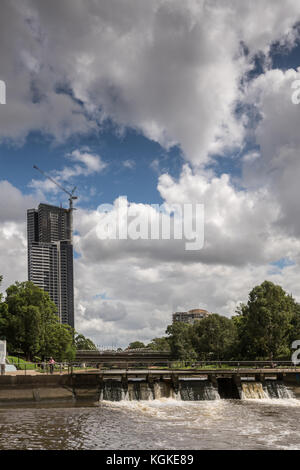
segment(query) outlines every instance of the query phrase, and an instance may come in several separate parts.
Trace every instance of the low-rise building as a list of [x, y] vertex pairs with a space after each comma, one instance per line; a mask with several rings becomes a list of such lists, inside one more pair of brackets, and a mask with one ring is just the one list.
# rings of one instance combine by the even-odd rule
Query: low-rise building
[[173, 313], [172, 317], [173, 319], [173, 323], [176, 322], [181, 322], [190, 324], [194, 324], [195, 320], [200, 320], [206, 317], [210, 314], [207, 310], [201, 309], [193, 309], [186, 312], [177, 312]]

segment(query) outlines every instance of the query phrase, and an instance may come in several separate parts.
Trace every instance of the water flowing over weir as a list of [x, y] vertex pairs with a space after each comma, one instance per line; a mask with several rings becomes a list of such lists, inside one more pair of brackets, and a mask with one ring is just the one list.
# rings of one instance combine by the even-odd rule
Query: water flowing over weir
[[269, 398], [268, 394], [267, 393], [264, 389], [263, 384], [259, 382], [242, 382], [240, 389], [240, 398], [243, 399], [264, 399]]
[[112, 401], [146, 401], [164, 398], [168, 398], [185, 401], [203, 401], [225, 399], [241, 399], [245, 400], [256, 399], [285, 399], [294, 397], [287, 387], [281, 381], [275, 380], [267, 380], [260, 382], [248, 380], [242, 381], [238, 384], [234, 381], [228, 378], [220, 378], [214, 383], [207, 379], [184, 378], [179, 380], [177, 384], [162, 380], [150, 382], [142, 379], [131, 379], [127, 382], [119, 380], [110, 380], [104, 381], [101, 387], [99, 395], [99, 400]]
[[281, 381], [273, 380], [267, 380], [263, 382], [254, 382], [249, 381], [241, 383], [240, 392], [240, 399], [285, 399], [293, 398], [293, 395], [290, 391]]
[[167, 383], [161, 382], [149, 383], [139, 379], [132, 379], [126, 383], [115, 380], [109, 380], [104, 382], [100, 392], [100, 401], [104, 400], [111, 401], [119, 401], [123, 400], [128, 401], [144, 401], [162, 398], [164, 397], [175, 398], [175, 395]]
[[112, 380], [105, 382], [105, 386], [101, 388], [99, 400], [102, 401], [102, 400], [113, 401], [119, 401], [126, 400], [128, 394], [126, 389], [121, 381], [113, 380]]
[[179, 389], [181, 399], [185, 401], [213, 400], [220, 399], [220, 396], [217, 389], [209, 380], [203, 380], [195, 379], [197, 380], [188, 379], [186, 380], [180, 380], [180, 384]]
[[264, 389], [267, 393], [269, 398], [281, 398], [279, 399], [293, 398], [293, 395], [291, 391], [285, 386], [283, 382], [279, 381], [271, 380], [267, 380], [264, 385]]

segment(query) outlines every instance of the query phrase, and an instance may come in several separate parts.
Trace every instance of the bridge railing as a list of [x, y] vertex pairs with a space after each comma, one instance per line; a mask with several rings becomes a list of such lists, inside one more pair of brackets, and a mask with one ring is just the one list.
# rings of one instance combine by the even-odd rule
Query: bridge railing
[[179, 370], [194, 371], [217, 370], [229, 370], [242, 371], [246, 369], [251, 369], [255, 370], [260, 369], [281, 369], [300, 370], [290, 361], [182, 361], [160, 360], [149, 362], [131, 360], [129, 361], [111, 360], [103, 362], [87, 361], [79, 361], [56, 363], [52, 366], [47, 362], [32, 362], [20, 360], [18, 361], [10, 361], [8, 366], [13, 365], [16, 369], [15, 371], [9, 370], [5, 374], [13, 375], [58, 374], [87, 373], [97, 373], [107, 370], [130, 370], [134, 369], [153, 370], [157, 369], [164, 370]]
[[152, 361], [151, 363], [145, 362], [141, 360], [137, 361], [133, 360], [129, 361], [122, 361], [116, 360], [114, 361], [110, 361], [100, 362], [96, 364], [93, 362], [80, 362], [73, 363], [73, 367], [80, 368], [84, 368], [87, 372], [92, 369], [95, 368], [100, 371], [104, 371], [108, 369], [113, 370], [123, 370], [140, 369], [149, 370], [153, 369], [180, 370], [221, 370], [232, 369], [237, 370], [254, 369], [298, 369], [291, 361], [177, 361], [166, 360]]
[[70, 373], [72, 365], [66, 362], [56, 362], [53, 364], [49, 364], [49, 362], [37, 361], [39, 362], [27, 361], [20, 358], [14, 359], [9, 359], [5, 365], [4, 373], [8, 375], [22, 375], [53, 374], [57, 374]]

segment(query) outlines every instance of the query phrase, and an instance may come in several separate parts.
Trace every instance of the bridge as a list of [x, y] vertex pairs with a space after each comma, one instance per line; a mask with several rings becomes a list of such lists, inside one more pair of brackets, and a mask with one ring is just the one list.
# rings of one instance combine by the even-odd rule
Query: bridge
[[270, 379], [296, 383], [300, 384], [300, 368], [284, 368], [275, 369], [267, 368], [253, 369], [255, 368], [227, 369], [182, 369], [150, 368], [146, 369], [140, 368], [128, 368], [120, 369], [116, 368], [104, 369], [96, 369], [92, 371], [87, 369], [86, 372], [73, 370], [71, 375], [74, 382], [83, 382], [90, 381], [94, 382], [115, 380], [124, 381], [137, 380], [151, 381], [155, 380], [176, 382], [179, 380], [192, 380], [199, 379], [208, 380], [215, 384], [218, 379], [231, 379], [238, 385], [242, 379], [247, 379], [260, 382]]
[[154, 351], [134, 350], [118, 352], [119, 351], [106, 351], [92, 350], [88, 351], [82, 350], [77, 350], [75, 361], [78, 362], [94, 364], [118, 364], [131, 363], [154, 364], [165, 363], [171, 360], [171, 353], [167, 351]]
[[221, 361], [217, 360], [205, 361], [194, 361], [174, 360], [169, 351], [138, 350], [120, 351], [78, 350], [74, 362], [78, 364], [88, 365], [96, 365], [100, 368], [105, 366], [115, 368], [119, 368], [126, 367], [126, 369], [137, 367], [140, 368], [144, 366], [149, 367], [153, 367], [180, 368], [179, 363], [184, 367], [187, 366], [194, 370], [200, 370], [199, 373], [203, 373], [203, 368], [208, 369], [212, 365], [212, 371], [219, 367], [223, 372], [223, 366], [236, 372], [236, 370], [249, 369], [253, 372], [253, 369], [263, 369], [264, 373], [266, 369], [278, 369], [295, 370], [296, 368], [291, 361]]

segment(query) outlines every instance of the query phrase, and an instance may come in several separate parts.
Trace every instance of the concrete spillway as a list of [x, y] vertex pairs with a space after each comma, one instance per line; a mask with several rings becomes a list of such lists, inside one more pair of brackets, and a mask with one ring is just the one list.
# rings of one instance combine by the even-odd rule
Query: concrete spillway
[[92, 402], [111, 401], [119, 401], [154, 400], [162, 398], [171, 398], [184, 401], [192, 401], [230, 399], [258, 399], [269, 398], [273, 399], [288, 398], [292, 396], [289, 388], [294, 389], [296, 397], [300, 397], [299, 373], [282, 375], [273, 372], [273, 377], [268, 377], [252, 372], [252, 376], [244, 377], [234, 372], [225, 374], [221, 373], [206, 374], [184, 373], [157, 370], [152, 372], [146, 371], [131, 372], [121, 371], [109, 371], [98, 373], [79, 373], [60, 375], [12, 376], [0, 376], [0, 404], [54, 401], [88, 401]]
[[[186, 380], [180, 380], [176, 388], [174, 388], [172, 383], [167, 383], [163, 381], [157, 381], [150, 383], [146, 381], [126, 381], [109, 380], [102, 383], [99, 390], [99, 401], [105, 400], [108, 401], [145, 401], [166, 398], [171, 398], [184, 401], [201, 401], [225, 399], [263, 399], [292, 398], [292, 394], [284, 384], [275, 380], [262, 383], [254, 382], [242, 382], [240, 387], [228, 379], [219, 379], [215, 387], [210, 381], [198, 379], [192, 380]], [[74, 393], [77, 393], [75, 388]]]

